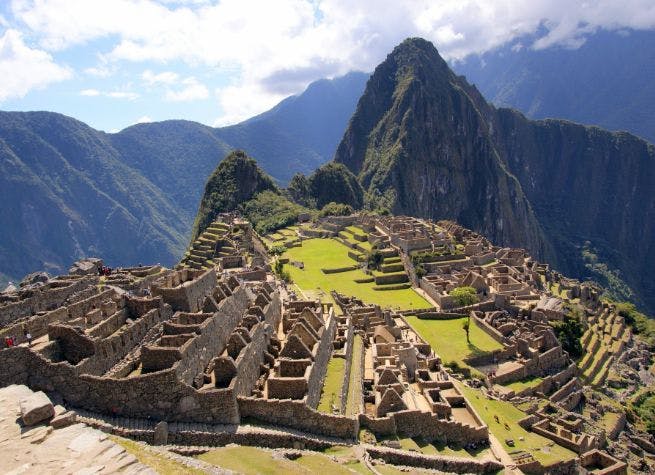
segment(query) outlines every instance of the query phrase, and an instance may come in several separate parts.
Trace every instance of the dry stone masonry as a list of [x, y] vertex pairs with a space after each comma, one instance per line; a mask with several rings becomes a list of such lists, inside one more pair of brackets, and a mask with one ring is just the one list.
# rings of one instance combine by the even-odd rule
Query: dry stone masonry
[[[247, 221], [235, 214], [222, 214], [200, 235], [174, 270], [155, 265], [116, 269], [106, 272], [100, 259], [85, 259], [72, 266], [68, 275], [51, 278], [43, 273], [30, 276], [19, 287], [0, 294], [0, 385], [28, 385], [34, 392], [20, 404], [25, 425], [45, 422], [61, 428], [78, 420], [106, 431], [159, 445], [223, 445], [231, 442], [280, 447], [323, 449], [333, 444], [357, 444], [364, 432], [378, 441], [400, 438], [478, 449], [490, 446], [490, 428], [464, 394], [465, 384], [483, 387], [487, 398], [505, 400], [526, 412], [520, 426], [580, 455], [578, 459], [544, 467], [527, 454], [514, 455], [513, 464], [528, 472], [624, 474], [628, 462], [638, 469], [637, 455], [655, 451], [655, 443], [641, 432], [623, 433], [627, 425], [625, 413], [608, 403], [609, 384], [626, 397], [633, 394], [649, 360], [614, 305], [601, 301], [597, 287], [567, 279], [519, 249], [496, 247], [481, 236], [450, 221], [433, 222], [402, 216], [349, 216], [324, 218], [272, 239], [258, 236]], [[302, 246], [305, 239], [335, 239], [346, 246], [353, 265], [343, 269], [321, 269], [326, 275], [365, 267], [369, 251], [376, 250], [383, 257], [380, 270], [364, 280], [379, 291], [413, 287], [422, 292], [434, 307], [417, 311], [385, 309], [333, 291], [329, 302], [302, 298], [270, 272], [268, 246]], [[438, 354], [407, 321], [409, 313], [426, 320], [465, 319], [498, 343], [500, 350], [477, 353], [461, 361], [484, 377], [475, 379], [446, 367]], [[503, 456], [483, 460], [423, 455], [376, 445], [367, 446], [365, 454], [388, 462], [442, 470], [481, 472], [500, 469]], [[585, 331], [581, 341], [586, 354], [576, 363], [564, 349], [553, 328], [573, 316], [580, 318]], [[339, 391], [328, 410], [318, 410], [334, 359], [342, 360]], [[471, 288], [475, 298], [465, 306], [451, 292], [462, 287]], [[629, 455], [621, 451], [627, 436], [636, 448]], [[47, 395], [65, 406], [54, 406]]]

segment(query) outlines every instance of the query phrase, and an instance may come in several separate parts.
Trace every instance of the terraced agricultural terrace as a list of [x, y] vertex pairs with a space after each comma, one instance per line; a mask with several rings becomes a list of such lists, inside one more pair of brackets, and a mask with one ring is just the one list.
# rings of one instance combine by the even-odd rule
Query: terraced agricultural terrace
[[[640, 460], [650, 460], [647, 438], [635, 429], [626, 430], [626, 415], [616, 399], [632, 397], [634, 378], [647, 377], [650, 361], [613, 304], [601, 301], [596, 287], [567, 279], [521, 250], [495, 246], [483, 237], [450, 221], [433, 222], [401, 216], [331, 216], [297, 224], [260, 237], [246, 220], [234, 213], [221, 215], [198, 235], [175, 270], [152, 266], [118, 269], [100, 277], [101, 260], [77, 262], [66, 276], [30, 282], [0, 300], [1, 334], [17, 338], [0, 351], [0, 382], [28, 386], [64, 404], [68, 423], [81, 422], [117, 436], [147, 443], [123, 443], [144, 462], [166, 454], [173, 466], [203, 473], [216, 466], [245, 473], [397, 473], [408, 470], [416, 472], [493, 473], [505, 470], [527, 473], [625, 473], [629, 463], [638, 473]], [[574, 315], [581, 316], [583, 356], [574, 361], [556, 333]], [[622, 452], [627, 439], [641, 442], [641, 451]], [[49, 414], [36, 423], [53, 423]]]

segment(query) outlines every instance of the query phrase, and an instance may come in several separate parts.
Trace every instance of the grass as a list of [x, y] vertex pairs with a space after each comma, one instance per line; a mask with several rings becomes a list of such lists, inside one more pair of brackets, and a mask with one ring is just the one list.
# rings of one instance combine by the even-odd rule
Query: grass
[[502, 345], [492, 338], [478, 327], [475, 323], [471, 322], [470, 329], [470, 343], [467, 343], [466, 336], [462, 326], [467, 317], [448, 320], [434, 320], [420, 319], [415, 316], [409, 316], [405, 318], [416, 332], [432, 347], [436, 354], [440, 356], [445, 363], [456, 362], [462, 366], [466, 366], [463, 360], [468, 357], [483, 353], [503, 349]]
[[130, 454], [137, 458], [139, 462], [152, 468], [158, 473], [162, 475], [190, 474], [194, 475], [199, 474], [204, 474], [205, 472], [201, 470], [192, 468], [173, 460], [171, 460], [145, 447], [137, 442], [119, 437], [114, 436], [110, 436], [111, 440], [120, 445]]
[[324, 413], [332, 413], [332, 406], [334, 405], [337, 409], [341, 409], [340, 404], [341, 393], [345, 374], [345, 359], [341, 358], [333, 357], [329, 361], [328, 365], [321, 396], [317, 410]]
[[406, 450], [419, 452], [426, 455], [445, 456], [451, 456], [463, 458], [481, 458], [487, 455], [489, 452], [489, 448], [482, 448], [475, 451], [469, 451], [462, 448], [455, 448], [444, 444], [436, 443], [430, 443], [420, 438], [412, 438], [404, 437], [398, 439], [402, 449]]
[[519, 392], [528, 388], [531, 388], [541, 383], [543, 379], [539, 377], [530, 377], [525, 379], [506, 384], [503, 386], [516, 392]]
[[355, 416], [359, 411], [362, 398], [362, 373], [361, 375], [362, 368], [360, 364], [362, 355], [363, 345], [362, 337], [359, 335], [355, 335], [353, 341], [353, 347], [351, 368], [349, 378], [348, 394], [346, 403], [345, 414], [348, 416]]
[[306, 452], [294, 461], [277, 456], [271, 451], [254, 447], [240, 446], [229, 446], [212, 450], [199, 456], [198, 459], [222, 468], [249, 475], [270, 475], [327, 473], [339, 475], [351, 475], [355, 472], [365, 474], [371, 473], [362, 462], [356, 458], [351, 448], [347, 447], [340, 447], [334, 450], [329, 449], [322, 453], [314, 453]]
[[289, 264], [285, 265], [285, 269], [289, 271], [294, 282], [308, 298], [318, 297], [323, 301], [333, 301], [329, 293], [333, 290], [349, 296], [354, 296], [369, 304], [377, 304], [383, 307], [388, 307], [404, 309], [421, 308], [427, 308], [431, 306], [427, 301], [412, 289], [404, 289], [381, 292], [373, 290], [374, 283], [357, 284], [353, 280], [369, 277], [362, 270], [355, 270], [332, 274], [325, 274], [321, 272], [321, 268], [337, 268], [352, 266], [356, 262], [347, 255], [349, 248], [333, 239], [309, 239], [303, 241], [302, 246], [288, 249], [284, 256], [293, 261], [302, 261], [305, 269], [301, 269]]
[[[488, 399], [479, 391], [460, 384], [460, 386], [465, 396], [469, 402], [488, 426], [490, 431], [499, 441], [508, 452], [518, 451], [522, 450], [531, 454], [534, 458], [545, 466], [564, 460], [568, 460], [578, 457], [575, 453], [537, 434], [527, 431], [518, 425], [518, 421], [527, 415], [508, 402]], [[514, 447], [507, 446], [505, 439], [514, 439]], [[495, 422], [494, 415], [498, 416], [500, 422]], [[509, 431], [504, 427], [505, 422], [509, 426]]]

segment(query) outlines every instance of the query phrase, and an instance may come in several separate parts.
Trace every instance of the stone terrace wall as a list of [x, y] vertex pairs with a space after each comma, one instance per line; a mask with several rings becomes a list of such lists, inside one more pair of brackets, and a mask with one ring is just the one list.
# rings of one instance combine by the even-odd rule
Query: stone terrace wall
[[194, 338], [187, 352], [187, 356], [178, 362], [175, 367], [178, 378], [190, 385], [196, 376], [204, 370], [212, 358], [223, 352], [231, 334], [241, 320], [242, 316], [251, 304], [250, 291], [241, 286], [234, 290], [233, 294], [219, 303], [218, 310], [204, 329], [201, 334]]
[[436, 440], [445, 443], [466, 444], [470, 442], [482, 442], [488, 440], [488, 427], [484, 424], [478, 427], [474, 427], [453, 421], [448, 421], [440, 419], [435, 415], [425, 412], [414, 410], [406, 410], [389, 414], [388, 417], [374, 418], [361, 414], [359, 419], [362, 426], [371, 430], [374, 434], [382, 436], [400, 434], [410, 437], [422, 437], [427, 440], [432, 441]]
[[321, 338], [314, 363], [313, 363], [308, 380], [307, 405], [312, 408], [316, 408], [320, 400], [321, 392], [328, 364], [332, 353], [334, 336], [336, 329], [336, 317], [332, 314], [329, 319]]
[[239, 410], [242, 418], [249, 417], [260, 421], [322, 435], [352, 440], [357, 438], [359, 427], [358, 419], [321, 413], [307, 406], [304, 402], [295, 400], [269, 400], [247, 397], [238, 397]]
[[220, 389], [205, 391], [199, 391], [178, 380], [173, 369], [121, 379], [80, 374], [81, 369], [66, 362], [52, 363], [25, 347], [14, 347], [0, 352], [0, 383], [4, 385], [15, 384], [25, 384], [34, 389], [58, 393], [68, 405], [103, 414], [112, 414], [140, 418], [150, 418], [155, 420], [230, 423], [238, 423], [239, 416], [236, 398], [230, 389]]
[[[69, 281], [65, 280], [54, 280], [42, 288], [32, 290], [32, 295], [17, 302], [9, 303], [0, 307], [0, 327], [6, 326], [15, 320], [33, 315], [39, 312], [52, 310], [62, 305], [64, 301], [75, 293], [82, 290], [96, 281], [98, 277], [85, 277]], [[54, 285], [62, 285], [57, 287], [51, 287]], [[69, 283], [69, 285], [62, 284]]]
[[[216, 273], [212, 268], [194, 279], [184, 282], [180, 285], [173, 287], [166, 287], [166, 277], [154, 284], [151, 291], [153, 295], [161, 295], [167, 303], [171, 305], [174, 310], [193, 312], [199, 311], [202, 307], [205, 296], [210, 294], [212, 289], [216, 286], [217, 280]], [[192, 272], [187, 270], [177, 272]]]
[[385, 462], [398, 465], [419, 467], [431, 469], [449, 473], [474, 473], [478, 474], [487, 473], [492, 473], [500, 471], [505, 467], [501, 463], [489, 460], [478, 460], [470, 458], [464, 458], [440, 456], [432, 456], [380, 447], [367, 446], [366, 450], [371, 457], [384, 460]]

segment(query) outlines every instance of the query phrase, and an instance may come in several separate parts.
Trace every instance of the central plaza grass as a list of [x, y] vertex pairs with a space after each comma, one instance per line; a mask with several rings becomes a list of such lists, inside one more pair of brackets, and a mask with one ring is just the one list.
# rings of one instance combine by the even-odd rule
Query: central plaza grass
[[455, 362], [464, 367], [463, 359], [470, 356], [502, 349], [502, 345], [482, 331], [472, 320], [470, 326], [470, 344], [466, 339], [466, 334], [462, 327], [465, 318], [460, 318], [448, 320], [436, 320], [420, 319], [415, 316], [409, 316], [405, 319], [423, 339], [430, 344], [437, 355], [441, 357], [444, 363]]
[[341, 268], [356, 265], [355, 261], [348, 256], [349, 248], [333, 239], [309, 239], [303, 241], [301, 247], [295, 247], [288, 249], [284, 256], [293, 261], [298, 261], [304, 263], [304, 270], [287, 263], [284, 267], [289, 272], [293, 281], [303, 292], [309, 298], [320, 296], [322, 301], [332, 301], [329, 291], [334, 290], [345, 295], [358, 297], [366, 303], [399, 309], [430, 308], [430, 304], [411, 288], [407, 289], [379, 291], [374, 290], [375, 283], [356, 283], [354, 279], [363, 279], [369, 277], [361, 269], [329, 274], [322, 273], [321, 269], [328, 269]]
[[[508, 402], [487, 398], [481, 391], [459, 384], [465, 396], [469, 402], [488, 426], [490, 431], [499, 441], [508, 453], [519, 451], [524, 451], [529, 453], [538, 461], [546, 466], [561, 461], [569, 460], [578, 457], [575, 453], [537, 434], [525, 430], [517, 422], [527, 415]], [[515, 442], [513, 448], [505, 443], [506, 439], [511, 439]], [[500, 422], [496, 422], [494, 416], [498, 416]], [[504, 427], [506, 422], [509, 430]]]

